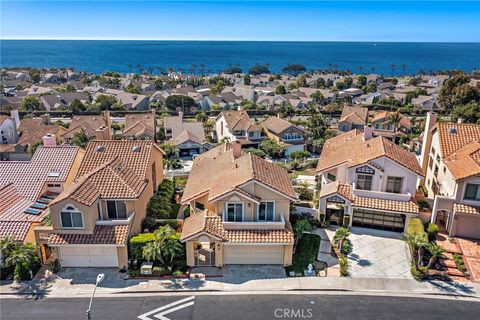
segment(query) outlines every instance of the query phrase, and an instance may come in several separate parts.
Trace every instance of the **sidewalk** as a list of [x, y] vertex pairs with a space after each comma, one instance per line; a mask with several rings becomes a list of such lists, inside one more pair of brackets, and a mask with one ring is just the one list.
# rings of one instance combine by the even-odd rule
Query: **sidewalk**
[[[222, 282], [222, 278], [215, 278], [205, 280], [199, 279], [146, 280], [106, 280], [99, 285], [96, 292], [96, 296], [109, 296], [117, 294], [159, 293], [166, 292], [264, 292], [299, 291], [303, 290], [314, 291], [340, 291], [403, 294], [407, 295], [418, 294], [460, 295], [480, 298], [480, 284], [449, 282], [419, 282], [409, 279], [352, 278], [318, 278], [306, 277], [304, 278], [267, 279], [261, 280], [253, 280], [237, 284]], [[15, 297], [27, 295], [34, 295], [41, 298], [46, 297], [66, 298], [89, 297], [94, 287], [93, 282], [83, 283], [76, 283], [71, 279], [57, 279], [48, 282], [44, 280], [38, 281], [29, 281], [17, 284], [0, 283], [0, 295], [7, 297]]]

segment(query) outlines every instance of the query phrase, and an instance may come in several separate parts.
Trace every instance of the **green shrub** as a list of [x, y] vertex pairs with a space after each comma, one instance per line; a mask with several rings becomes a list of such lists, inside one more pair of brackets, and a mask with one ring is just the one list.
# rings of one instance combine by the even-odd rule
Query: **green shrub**
[[290, 158], [294, 160], [299, 159], [306, 158], [310, 156], [310, 152], [306, 151], [295, 151], [290, 154]]
[[414, 264], [412, 264], [410, 268], [411, 275], [412, 275], [415, 280], [420, 281], [423, 279], [424, 275], [421, 271], [416, 268]]
[[152, 272], [154, 276], [161, 276], [168, 275], [169, 273], [168, 269], [162, 267], [156, 266], [154, 268], [153, 266]]
[[419, 199], [421, 200], [418, 200], [418, 204], [420, 208], [420, 209], [429, 208], [429, 205], [427, 201], [423, 199]]
[[184, 275], [183, 274], [183, 272], [178, 270], [175, 271], [171, 274], [176, 277]]
[[159, 222], [159, 226], [163, 226], [168, 225], [173, 229], [177, 229], [177, 228], [179, 224], [178, 220], [174, 219], [166, 219]]
[[454, 252], [453, 256], [457, 269], [463, 273], [465, 273], [467, 270], [465, 265], [461, 254], [455, 253]]
[[55, 259], [48, 264], [48, 268], [51, 272], [55, 274], [59, 271], [61, 267], [60, 263], [58, 259]]
[[142, 259], [143, 248], [147, 243], [155, 241], [154, 240], [154, 234], [152, 233], [142, 233], [130, 238], [129, 243], [129, 249], [130, 257], [133, 259]]
[[148, 229], [149, 232], [157, 229], [160, 225], [156, 218], [150, 216], [146, 216], [142, 223], [142, 231]]
[[341, 276], [345, 277], [349, 276], [348, 265], [348, 260], [346, 256], [344, 256], [340, 258], [339, 262], [340, 268], [340, 272]]
[[174, 212], [174, 203], [173, 203], [175, 192], [174, 181], [166, 179], [160, 185], [157, 192], [155, 193], [149, 201], [147, 207], [147, 216], [159, 219], [168, 219], [177, 217], [178, 210], [177, 208], [177, 212]]
[[427, 230], [429, 241], [433, 241], [435, 240], [437, 235], [439, 231], [439, 226], [433, 223], [429, 223], [427, 229]]
[[425, 232], [424, 227], [420, 219], [418, 218], [411, 218], [409, 221], [407, 229], [407, 233], [411, 235], [420, 234], [424, 234]]
[[341, 253], [345, 255], [347, 255], [351, 253], [353, 249], [353, 246], [350, 240], [351, 239], [346, 239], [343, 244], [341, 249]]

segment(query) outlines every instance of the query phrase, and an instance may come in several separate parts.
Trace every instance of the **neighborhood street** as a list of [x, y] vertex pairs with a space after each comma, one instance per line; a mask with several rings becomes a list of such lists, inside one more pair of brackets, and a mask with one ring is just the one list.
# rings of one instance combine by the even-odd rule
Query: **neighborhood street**
[[[477, 319], [480, 311], [480, 303], [461, 299], [430, 298], [360, 295], [303, 294], [251, 295], [215, 295], [132, 297], [95, 298], [90, 319], [140, 319], [144, 320], [159, 319], [164, 320], [207, 319], [211, 320], [242, 319], [343, 319], [417, 319], [460, 319], [464, 320]], [[57, 319], [82, 320], [87, 318], [85, 313], [89, 299], [85, 298], [68, 298], [64, 299], [50, 298], [39, 299], [25, 298], [1, 299], [0, 318], [5, 320], [28, 319], [44, 320]]]

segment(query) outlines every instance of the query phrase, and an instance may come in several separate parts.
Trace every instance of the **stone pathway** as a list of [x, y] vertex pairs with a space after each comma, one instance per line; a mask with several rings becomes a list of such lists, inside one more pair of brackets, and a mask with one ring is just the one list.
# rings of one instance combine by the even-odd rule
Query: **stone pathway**
[[330, 229], [317, 228], [313, 233], [319, 235], [321, 239], [319, 250], [316, 260], [324, 262], [330, 267], [338, 264], [338, 259], [331, 255], [332, 247], [331, 241], [333, 240], [334, 230]]

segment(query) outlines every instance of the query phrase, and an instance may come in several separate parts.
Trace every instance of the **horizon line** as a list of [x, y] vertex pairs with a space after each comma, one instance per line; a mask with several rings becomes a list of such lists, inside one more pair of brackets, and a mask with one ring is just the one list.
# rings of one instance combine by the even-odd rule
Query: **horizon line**
[[339, 42], [362, 43], [446, 43], [469, 44], [480, 44], [480, 41], [439, 41], [417, 40], [393, 40], [389, 41], [383, 40], [284, 40], [262, 39], [171, 39], [149, 38], [139, 39], [141, 38], [15, 38], [0, 38], [0, 41], [8, 40], [11, 41], [170, 41], [185, 42], [189, 41], [210, 42]]

